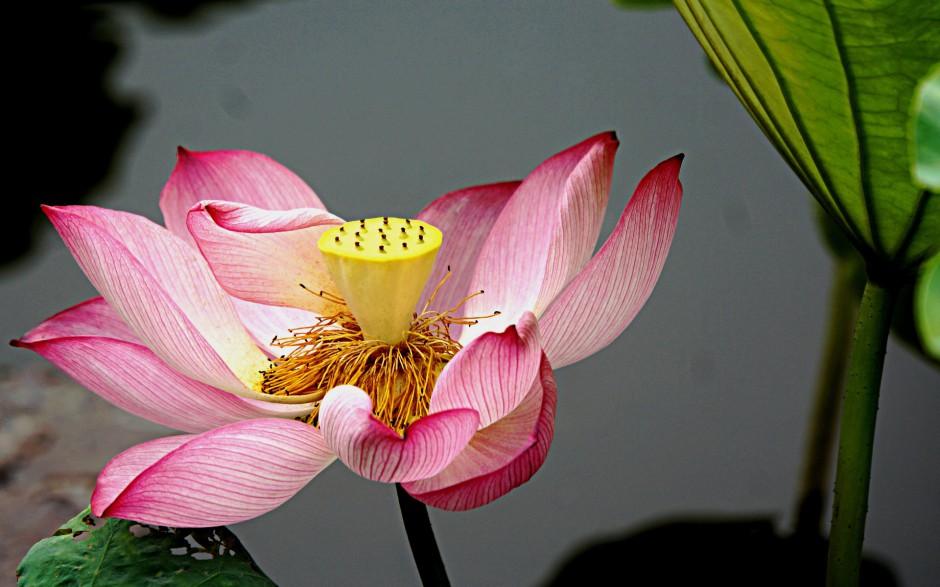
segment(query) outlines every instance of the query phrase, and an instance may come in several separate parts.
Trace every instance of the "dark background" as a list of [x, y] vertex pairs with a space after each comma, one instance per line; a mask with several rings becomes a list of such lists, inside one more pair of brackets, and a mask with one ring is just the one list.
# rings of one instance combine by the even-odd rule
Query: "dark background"
[[[556, 373], [560, 389], [555, 441], [544, 468], [528, 483], [487, 507], [466, 513], [431, 512], [454, 584], [533, 584], [546, 579], [561, 557], [584, 540], [613, 535], [662, 518], [696, 514], [769, 514], [784, 532], [792, 523], [804, 435], [822, 340], [831, 266], [814, 227], [812, 201], [727, 88], [709, 72], [701, 50], [675, 11], [623, 12], [604, 2], [537, 2], [260, 2], [210, 7], [185, 20], [154, 17], [148, 10], [115, 4], [106, 8], [118, 43], [107, 91], [118, 97], [135, 123], [123, 136], [114, 172], [88, 203], [136, 212], [159, 221], [158, 195], [174, 164], [177, 144], [198, 150], [236, 148], [264, 152], [299, 173], [339, 216], [413, 215], [434, 197], [467, 185], [522, 178], [543, 159], [599, 131], [617, 130], [621, 141], [604, 239], [643, 173], [667, 157], [683, 151], [685, 198], [670, 257], [651, 300], [623, 336], [601, 353]], [[392, 487], [363, 480], [336, 463], [281, 509], [234, 527], [266, 572], [282, 585], [413, 584], [416, 580]], [[940, 378], [937, 371], [894, 342], [887, 349], [865, 547], [893, 563], [904, 585], [928, 585], [940, 575]], [[3, 337], [15, 338], [49, 315], [95, 294], [52, 229], [40, 222], [35, 248], [25, 259], [0, 269]], [[24, 154], [38, 174], [8, 168], [24, 198], [49, 190], [48, 177], [59, 177], [97, 135], [92, 125], [80, 132], [36, 133], [39, 148]], [[41, 359], [24, 350], [2, 347], [0, 365], [40, 364]], [[75, 89], [65, 85], [57, 99], [68, 105]]]

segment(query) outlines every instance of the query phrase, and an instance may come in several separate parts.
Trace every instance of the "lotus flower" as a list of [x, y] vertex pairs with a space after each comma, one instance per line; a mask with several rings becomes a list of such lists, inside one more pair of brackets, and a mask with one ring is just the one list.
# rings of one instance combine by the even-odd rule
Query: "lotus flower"
[[[552, 369], [578, 361], [607, 345], [628, 325], [647, 299], [662, 269], [675, 228], [680, 202], [679, 155], [658, 165], [642, 180], [606, 244], [592, 257], [608, 198], [617, 138], [605, 132], [546, 160], [523, 181], [486, 185], [453, 192], [434, 201], [413, 219], [363, 219], [343, 224], [297, 176], [264, 155], [247, 152], [179, 152], [179, 161], [160, 198], [166, 229], [133, 214], [91, 207], [47, 207], [45, 212], [101, 296], [54, 315], [13, 344], [36, 351], [103, 398], [135, 415], [190, 433], [147, 442], [119, 454], [101, 472], [92, 499], [93, 513], [170, 526], [195, 527], [231, 524], [263, 514], [290, 498], [337, 457], [358, 475], [381, 482], [398, 482], [419, 501], [450, 511], [481, 507], [527, 481], [542, 466], [552, 440], [557, 393]], [[434, 242], [436, 226], [443, 235], [443, 244]], [[425, 250], [439, 246], [436, 258]]]

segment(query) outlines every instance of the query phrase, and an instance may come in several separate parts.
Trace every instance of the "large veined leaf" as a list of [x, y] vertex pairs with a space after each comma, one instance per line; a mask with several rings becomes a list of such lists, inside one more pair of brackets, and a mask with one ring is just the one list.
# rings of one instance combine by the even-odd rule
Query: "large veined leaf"
[[917, 0], [674, 0], [678, 9], [714, 64], [758, 124], [829, 215], [842, 228], [872, 268], [910, 275], [940, 248], [940, 196], [913, 184], [910, 172], [910, 105], [916, 83], [926, 75], [940, 54], [940, 3]]
[[190, 530], [149, 526], [114, 518], [102, 520], [93, 517], [88, 508], [60, 528], [54, 535], [39, 542], [32, 547], [17, 569], [18, 587], [131, 585], [149, 587], [186, 585], [248, 587], [271, 587], [276, 585], [263, 574], [234, 535], [225, 528], [194, 529]]

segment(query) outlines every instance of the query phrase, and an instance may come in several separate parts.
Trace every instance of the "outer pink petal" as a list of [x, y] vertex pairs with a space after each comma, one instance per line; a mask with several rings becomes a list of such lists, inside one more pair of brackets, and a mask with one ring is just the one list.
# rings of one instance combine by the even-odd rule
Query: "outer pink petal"
[[[262, 417], [294, 417], [308, 413], [313, 406], [309, 404], [284, 405], [238, 397], [194, 381], [171, 370], [146, 348], [102, 297], [88, 300], [52, 316], [18, 340], [10, 341], [13, 345], [33, 350], [48, 359], [107, 400], [139, 416], [181, 430], [198, 431], [240, 420]], [[125, 383], [114, 385], [112, 379], [128, 370], [155, 370], [142, 376], [134, 375]], [[86, 354], [80, 350], [76, 353], [70, 349], [83, 340], [92, 345]], [[134, 350], [130, 359], [121, 352], [125, 347]], [[158, 420], [157, 413], [165, 414], [166, 418]], [[88, 375], [79, 377], [78, 370]]]
[[647, 300], [663, 268], [678, 219], [682, 190], [678, 177], [682, 159], [681, 154], [661, 163], [643, 178], [610, 237], [587, 267], [556, 300], [539, 320], [544, 349], [555, 368], [579, 361], [609, 344], [627, 327]]
[[264, 366], [266, 357], [253, 343], [239, 321], [229, 297], [214, 280], [207, 264], [197, 251], [162, 228], [139, 216], [92, 207], [74, 206], [44, 209], [86, 274], [108, 303], [160, 359], [185, 375], [226, 391], [250, 397], [259, 397], [246, 383], [260, 378], [257, 371]]
[[[441, 311], [453, 308], [458, 305], [467, 293], [480, 252], [496, 220], [520, 182], [506, 182], [468, 188], [449, 193], [435, 200], [418, 214], [417, 218], [441, 229], [444, 234], [444, 241], [438, 253], [436, 263], [420, 299], [418, 308], [419, 312], [450, 269], [453, 274], [437, 294], [431, 309]], [[460, 325], [452, 325], [450, 334], [455, 338], [459, 337]]]
[[225, 525], [256, 517], [284, 503], [335, 459], [317, 428], [291, 420], [258, 419], [236, 423], [198, 435], [161, 439], [137, 446], [115, 457], [100, 474], [91, 502], [94, 515], [129, 519], [145, 523], [177, 527], [201, 527]]
[[353, 386], [340, 386], [329, 391], [320, 406], [319, 421], [324, 438], [335, 453], [351, 470], [368, 479], [383, 482], [405, 482], [432, 476], [447, 466], [466, 445], [477, 429], [479, 419], [475, 410], [459, 409], [439, 412], [417, 420], [406, 429], [404, 438], [373, 416], [371, 400], [365, 392]]
[[[498, 331], [517, 321], [523, 311], [532, 311], [538, 318], [557, 295], [581, 270], [590, 258], [597, 240], [609, 194], [614, 154], [618, 143], [613, 133], [605, 133], [591, 138], [548, 159], [532, 172], [516, 191], [498, 218], [483, 248], [469, 289], [486, 293], [469, 300], [466, 306], [468, 315], [486, 315], [499, 310], [502, 314], [483, 323], [486, 330]], [[480, 330], [465, 329], [461, 339], [468, 340], [479, 335]]]
[[300, 208], [326, 208], [311, 188], [292, 172], [265, 155], [244, 151], [221, 151], [193, 152], [180, 147], [176, 166], [161, 195], [160, 205], [168, 230], [194, 245], [186, 226], [186, 215], [195, 204], [203, 200], [221, 200], [243, 203], [270, 210], [286, 210]]
[[21, 338], [19, 342], [31, 343], [51, 338], [57, 338], [69, 336], [104, 336], [126, 341], [140, 343], [139, 339], [102, 297], [97, 297], [78, 304], [47, 319]]
[[161, 361], [148, 349], [142, 345], [101, 336], [65, 336], [29, 342], [25, 339], [13, 344], [33, 350], [57, 366], [78, 382], [111, 403], [135, 415], [162, 425], [189, 432], [201, 432], [238, 421], [262, 417], [281, 417], [292, 418], [309, 413], [313, 406], [308, 404], [286, 406], [244, 399], [180, 375]]
[[461, 408], [470, 408], [479, 413], [481, 429], [497, 421], [516, 408], [526, 395], [537, 375], [542, 354], [540, 346], [537, 322], [531, 313], [525, 312], [517, 325], [510, 326], [502, 333], [486, 332], [460, 351], [441, 373], [431, 398], [430, 413]]
[[[457, 511], [469, 510], [489, 503], [529, 480], [544, 462], [553, 439], [557, 391], [551, 367], [547, 359], [543, 358], [539, 378], [522, 404], [505, 418], [478, 432], [464, 451], [436, 477], [402, 485], [409, 493], [424, 503], [446, 510]], [[537, 421], [532, 428], [533, 415], [537, 415]]]
[[[336, 294], [337, 290], [324, 263], [317, 245], [320, 236], [331, 227], [342, 224], [342, 220], [324, 211], [306, 208], [287, 211], [268, 211], [241, 204], [217, 201], [201, 202], [188, 213], [188, 227], [198, 246], [211, 267], [216, 279], [229, 294], [243, 300], [270, 305], [300, 308], [322, 314], [334, 313], [339, 308], [311, 292], [323, 290]], [[311, 290], [300, 287], [301, 282]]]

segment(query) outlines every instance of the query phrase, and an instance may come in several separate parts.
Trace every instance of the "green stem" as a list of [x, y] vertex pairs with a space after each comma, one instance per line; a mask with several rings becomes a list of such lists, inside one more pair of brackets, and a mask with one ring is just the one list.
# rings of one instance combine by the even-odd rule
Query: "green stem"
[[858, 585], [870, 480], [877, 408], [885, 353], [893, 308], [897, 295], [896, 289], [883, 287], [868, 280], [860, 306], [850, 360], [842, 415], [827, 570], [827, 587], [853, 587]]
[[400, 509], [412, 552], [422, 583], [425, 587], [450, 585], [442, 559], [432, 529], [426, 506], [415, 499], [403, 489], [400, 484], [396, 484], [396, 488]]
[[830, 467], [842, 391], [844, 384], [850, 346], [845, 342], [851, 338], [858, 305], [859, 264], [852, 259], [838, 259], [834, 265], [834, 277], [828, 308], [829, 320], [815, 392], [815, 398], [805, 450], [802, 481], [797, 504], [795, 535], [817, 538], [821, 536], [820, 529], [825, 501], [830, 485]]

